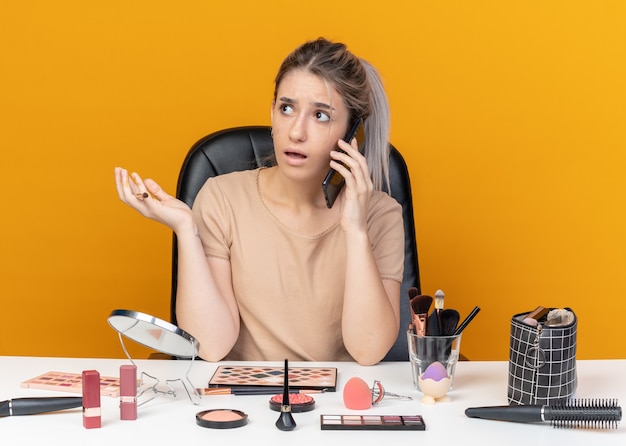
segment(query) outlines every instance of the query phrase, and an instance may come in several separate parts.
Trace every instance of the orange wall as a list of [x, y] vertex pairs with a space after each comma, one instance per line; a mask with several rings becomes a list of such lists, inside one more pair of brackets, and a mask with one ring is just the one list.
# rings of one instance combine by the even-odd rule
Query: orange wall
[[22, 355], [123, 357], [123, 352], [106, 319], [112, 309], [128, 308], [168, 319], [171, 234], [163, 227], [145, 220], [119, 202], [114, 189], [113, 166], [120, 165], [155, 178], [173, 194], [180, 162], [193, 142], [215, 129], [246, 124], [268, 124], [273, 75], [284, 55], [303, 41], [321, 35], [347, 42], [355, 52], [377, 64], [388, 88], [393, 114], [392, 142], [405, 153], [413, 180], [418, 243], [424, 292], [446, 291], [447, 305], [467, 314], [476, 304], [483, 309], [465, 333], [462, 350], [471, 359], [507, 359], [510, 315], [539, 306], [570, 306], [579, 314], [579, 358], [625, 358], [626, 350], [621, 342], [626, 292], [626, 174], [625, 90], [626, 68], [626, 4], [621, 1], [410, 1], [402, 0], [323, 3], [259, 2], [161, 1], [8, 1], [0, 5], [0, 38], [3, 43], [0, 74], [0, 94], [2, 222], [0, 355]]

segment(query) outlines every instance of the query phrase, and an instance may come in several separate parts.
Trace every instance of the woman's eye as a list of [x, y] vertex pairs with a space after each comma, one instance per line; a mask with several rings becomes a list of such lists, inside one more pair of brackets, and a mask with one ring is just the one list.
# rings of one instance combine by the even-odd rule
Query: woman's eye
[[324, 112], [320, 111], [319, 111], [317, 112], [316, 113], [316, 119], [319, 121], [326, 122], [331, 120], [330, 115]]

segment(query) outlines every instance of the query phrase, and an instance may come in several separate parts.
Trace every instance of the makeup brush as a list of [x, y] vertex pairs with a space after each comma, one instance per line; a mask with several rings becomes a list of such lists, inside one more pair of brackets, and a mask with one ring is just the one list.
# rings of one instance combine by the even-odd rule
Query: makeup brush
[[475, 407], [466, 409], [465, 413], [468, 417], [504, 421], [532, 423], [549, 421], [552, 426], [559, 428], [605, 429], [616, 428], [622, 416], [621, 407], [617, 405], [617, 399], [604, 400], [592, 399], [572, 400], [562, 403], [553, 403], [549, 405], [530, 405], [508, 406]]
[[427, 335], [432, 336], [437, 336], [441, 335], [441, 326], [440, 313], [444, 306], [444, 299], [445, 295], [442, 290], [437, 290], [434, 298], [435, 308], [428, 318], [427, 327]]
[[[417, 287], [411, 287], [408, 289], [409, 305], [411, 313], [413, 315], [413, 311], [411, 303], [412, 299], [418, 295], [419, 295], [419, 291]], [[416, 329], [414, 321], [413, 323], [413, 318], [412, 316], [408, 327], [408, 331], [413, 334], [416, 334]]]
[[477, 305], [456, 329], [453, 334], [454, 335], [459, 335], [467, 326], [473, 319], [480, 310], [480, 309]]
[[[453, 309], [443, 309], [440, 313], [440, 336], [453, 336], [459, 321], [460, 320], [460, 316], [457, 310]], [[436, 353], [441, 354], [449, 355], [451, 351], [452, 345], [454, 342], [454, 338], [450, 338], [445, 344], [445, 346], [438, 347], [443, 350]]]
[[412, 320], [415, 325], [416, 329], [416, 334], [421, 336], [425, 336], [427, 331], [427, 322], [429, 309], [432, 303], [433, 299], [430, 295], [417, 295], [412, 298], [411, 302]]
[[536, 326], [538, 325], [538, 321], [546, 315], [550, 311], [542, 306], [538, 306], [536, 309], [529, 313], [524, 317], [523, 322], [529, 325]]
[[452, 336], [455, 331], [460, 318], [459, 312], [454, 309], [443, 309], [440, 313], [440, 336]]
[[280, 415], [278, 419], [275, 424], [278, 429], [282, 431], [290, 431], [295, 429], [296, 425], [291, 412], [290, 397], [289, 387], [288, 382], [288, 361], [289, 360], [285, 359], [284, 364], [284, 375], [283, 392], [282, 403], [280, 411]]

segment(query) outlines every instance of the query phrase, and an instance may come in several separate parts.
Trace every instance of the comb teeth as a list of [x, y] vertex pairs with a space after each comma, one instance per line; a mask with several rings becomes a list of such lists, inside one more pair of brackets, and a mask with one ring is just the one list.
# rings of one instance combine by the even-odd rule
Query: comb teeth
[[545, 419], [550, 422], [553, 427], [558, 428], [591, 429], [616, 429], [622, 416], [621, 408], [618, 404], [616, 399], [586, 399], [584, 400], [573, 400], [563, 403], [555, 403], [545, 407]]

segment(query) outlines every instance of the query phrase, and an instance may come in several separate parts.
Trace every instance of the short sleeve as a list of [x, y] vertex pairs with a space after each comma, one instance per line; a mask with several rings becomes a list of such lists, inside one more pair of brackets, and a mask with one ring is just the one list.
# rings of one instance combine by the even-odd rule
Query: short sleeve
[[376, 192], [372, 199], [368, 221], [368, 229], [374, 255], [382, 279], [391, 279], [401, 282], [403, 278], [404, 266], [404, 248], [405, 244], [404, 225], [401, 205], [393, 198], [383, 192]]
[[192, 208], [193, 216], [198, 227], [199, 233], [204, 249], [206, 255], [220, 258], [230, 260], [230, 249], [232, 242], [231, 219], [232, 213], [231, 208], [225, 197], [218, 176], [207, 180], [198, 193], [195, 200]]

